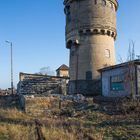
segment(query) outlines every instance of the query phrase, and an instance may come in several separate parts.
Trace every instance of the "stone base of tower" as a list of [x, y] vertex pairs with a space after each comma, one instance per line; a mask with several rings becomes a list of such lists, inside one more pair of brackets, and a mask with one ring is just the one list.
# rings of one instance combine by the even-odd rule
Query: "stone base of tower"
[[69, 94], [81, 94], [87, 96], [94, 96], [101, 95], [101, 80], [75, 80], [73, 81], [69, 81], [68, 95]]

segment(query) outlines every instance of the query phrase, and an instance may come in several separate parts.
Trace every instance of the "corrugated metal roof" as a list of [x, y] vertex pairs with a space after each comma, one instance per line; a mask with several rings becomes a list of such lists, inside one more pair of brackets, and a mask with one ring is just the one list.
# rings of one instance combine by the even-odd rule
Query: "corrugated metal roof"
[[140, 65], [140, 60], [139, 59], [135, 59], [137, 60], [130, 61], [123, 63], [119, 64], [106, 67], [103, 68], [98, 70], [100, 72], [101, 72], [113, 69], [126, 66], [130, 64], [135, 64]]

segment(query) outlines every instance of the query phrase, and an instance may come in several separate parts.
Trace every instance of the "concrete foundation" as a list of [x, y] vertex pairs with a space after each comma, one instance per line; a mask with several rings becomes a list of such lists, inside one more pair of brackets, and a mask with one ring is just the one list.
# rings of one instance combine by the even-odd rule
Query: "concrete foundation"
[[76, 93], [81, 94], [88, 96], [92, 96], [95, 95], [93, 96], [100, 95], [101, 93], [101, 80], [76, 80], [78, 81], [74, 80], [72, 81], [70, 81], [69, 84], [69, 93], [67, 94], [75, 94], [73, 93], [78, 94]]

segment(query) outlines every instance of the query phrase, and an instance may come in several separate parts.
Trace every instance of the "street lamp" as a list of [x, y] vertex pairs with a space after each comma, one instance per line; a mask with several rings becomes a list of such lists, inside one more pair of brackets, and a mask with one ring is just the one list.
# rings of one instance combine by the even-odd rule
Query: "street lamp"
[[4, 41], [9, 44], [10, 44], [11, 52], [11, 94], [13, 95], [14, 94], [13, 87], [13, 51], [12, 42], [8, 41]]

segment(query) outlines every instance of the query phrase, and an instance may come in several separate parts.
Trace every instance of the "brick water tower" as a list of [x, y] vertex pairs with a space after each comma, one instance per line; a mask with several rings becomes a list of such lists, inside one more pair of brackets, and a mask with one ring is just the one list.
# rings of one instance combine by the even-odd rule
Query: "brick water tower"
[[69, 68], [70, 75], [69, 90], [69, 94], [73, 94], [77, 93], [87, 95], [95, 95], [101, 93], [100, 74], [98, 69], [115, 64], [115, 53], [114, 42], [116, 38], [117, 34], [116, 27], [116, 12], [118, 8], [118, 4], [116, 0], [64, 0], [65, 9], [64, 9], [66, 17], [66, 46], [70, 51], [70, 70]]

